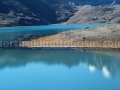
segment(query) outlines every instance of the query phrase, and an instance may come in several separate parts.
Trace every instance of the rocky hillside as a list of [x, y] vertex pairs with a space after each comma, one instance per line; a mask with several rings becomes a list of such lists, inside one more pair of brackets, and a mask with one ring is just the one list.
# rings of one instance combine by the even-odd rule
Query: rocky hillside
[[[21, 26], [38, 25], [43, 25], [54, 24], [58, 23], [65, 22], [70, 19], [70, 17], [74, 15], [77, 10], [78, 12], [78, 8], [75, 6], [78, 6], [90, 5], [95, 6], [89, 9], [90, 8], [85, 8], [85, 12], [84, 10], [82, 14], [81, 12], [80, 15], [74, 17], [80, 22], [72, 22], [72, 23], [76, 24], [77, 23], [84, 23], [88, 22], [91, 23], [92, 19], [88, 17], [95, 16], [94, 13], [96, 13], [97, 17], [93, 18], [93, 21], [97, 21], [92, 23], [100, 23], [100, 22], [104, 23], [105, 21], [106, 20], [109, 20], [109, 19], [106, 19], [106, 17], [109, 18], [106, 16], [110, 15], [110, 20], [112, 19], [113, 18], [117, 18], [119, 15], [115, 13], [116, 11], [116, 9], [119, 14], [119, 10], [114, 7], [112, 7], [111, 6], [115, 4], [119, 4], [120, 2], [120, 0], [0, 0], [0, 27], [9, 26]], [[103, 7], [103, 8], [97, 5], [112, 5], [108, 7], [111, 7], [109, 8], [106, 10], [106, 7]], [[104, 21], [99, 20], [103, 18], [105, 17], [101, 17], [100, 16], [101, 14], [106, 14], [106, 15]], [[83, 16], [87, 17], [87, 19], [85, 18], [81, 22], [81, 18], [85, 17]], [[82, 8], [79, 10], [83, 9], [83, 7], [79, 7]], [[99, 10], [99, 12], [95, 12]], [[92, 14], [90, 13], [91, 11], [92, 13]], [[118, 6], [117, 8], [119, 8]], [[109, 14], [107, 13], [111, 13]], [[71, 22], [71, 20], [69, 21]]]
[[120, 23], [120, 9], [119, 11], [120, 5], [114, 5], [100, 6], [93, 6], [87, 5], [85, 6], [81, 6], [79, 7], [79, 11], [66, 22], [64, 23], [69, 24], [77, 24], [75, 23], [80, 24], [84, 24], [82, 23], [86, 24], [101, 23], [109, 23], [107, 24], [112, 23]]
[[74, 4], [67, 2], [69, 1], [63, 0], [56, 0], [58, 1], [54, 0], [0, 0], [0, 26], [17, 26], [34, 25], [40, 25], [53, 24], [61, 22], [68, 20], [71, 16], [73, 16], [77, 9], [74, 5]]

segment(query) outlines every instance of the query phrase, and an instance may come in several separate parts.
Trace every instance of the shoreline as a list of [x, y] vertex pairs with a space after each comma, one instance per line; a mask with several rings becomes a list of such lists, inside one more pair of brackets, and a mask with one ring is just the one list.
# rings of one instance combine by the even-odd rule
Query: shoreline
[[92, 48], [87, 47], [85, 48], [86, 47], [83, 48], [78, 47], [80, 48], [68, 48], [70, 47], [66, 48], [68, 47], [65, 48], [61, 47], [63, 48], [58, 47], [54, 47], [50, 48], [52, 47], [48, 47], [40, 48], [41, 47], [35, 48], [21, 47], [19, 48], [0, 48], [0, 50], [74, 50], [87, 51], [118, 51], [119, 53], [120, 49], [120, 48]]
[[20, 45], [20, 46], [24, 48], [24, 47], [29, 48], [57, 48], [55, 49], [60, 48], [89, 48], [87, 49], [92, 48], [96, 49], [98, 48], [115, 49], [120, 49], [120, 25], [116, 25], [112, 26], [101, 26], [94, 28], [81, 29], [77, 30], [64, 31], [55, 35], [51, 35], [43, 37], [42, 37], [28, 41], [22, 41]]

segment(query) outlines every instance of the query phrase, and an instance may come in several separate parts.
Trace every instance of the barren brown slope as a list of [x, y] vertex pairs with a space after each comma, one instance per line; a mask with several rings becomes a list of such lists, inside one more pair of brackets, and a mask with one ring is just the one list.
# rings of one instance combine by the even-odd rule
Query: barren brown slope
[[95, 47], [104, 48], [120, 48], [120, 25], [116, 25], [114, 26], [109, 27], [107, 26], [103, 26], [91, 29], [83, 29], [77, 30], [65, 31], [58, 34], [49, 36], [43, 37], [29, 41], [23, 41], [20, 46], [25, 47], [90, 47], [97, 48]]

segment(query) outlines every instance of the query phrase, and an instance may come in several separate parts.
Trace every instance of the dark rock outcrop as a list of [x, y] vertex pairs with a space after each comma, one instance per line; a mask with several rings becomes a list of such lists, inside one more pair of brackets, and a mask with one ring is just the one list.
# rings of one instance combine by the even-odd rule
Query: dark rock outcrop
[[0, 0], [0, 26], [20, 26], [37, 25], [42, 25], [53, 24], [65, 21], [69, 19], [70, 17], [74, 15], [74, 14], [77, 9], [73, 4], [68, 2], [69, 1], [63, 0], [56, 0], [58, 1], [54, 0]]

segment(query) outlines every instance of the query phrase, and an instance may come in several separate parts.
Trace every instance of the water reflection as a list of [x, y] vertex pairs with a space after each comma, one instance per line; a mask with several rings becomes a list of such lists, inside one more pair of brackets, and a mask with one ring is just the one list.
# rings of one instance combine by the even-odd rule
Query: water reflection
[[[0, 69], [4, 69], [6, 67], [15, 67], [24, 66], [29, 63], [45, 63], [47, 65], [61, 65], [61, 64], [66, 66], [70, 68], [71, 68], [80, 64], [81, 63], [83, 63], [87, 65], [89, 70], [92, 72], [99, 70], [103, 73], [105, 77], [114, 77], [120, 74], [120, 61], [119, 52], [115, 53], [117, 54], [112, 54], [112, 55], [107, 52], [89, 52], [78, 51], [66, 50], [0, 50]], [[113, 55], [115, 56], [112, 56]]]

